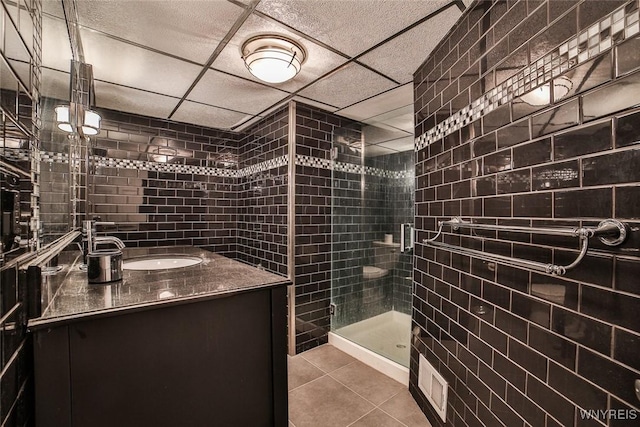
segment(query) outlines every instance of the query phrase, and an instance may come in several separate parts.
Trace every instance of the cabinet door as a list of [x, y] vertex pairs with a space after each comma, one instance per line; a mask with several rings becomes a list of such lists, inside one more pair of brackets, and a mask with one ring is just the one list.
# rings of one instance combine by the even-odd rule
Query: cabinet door
[[69, 326], [72, 402], [73, 427], [128, 426], [273, 426], [273, 381], [271, 300], [270, 289], [223, 298], [132, 313], [77, 323]]

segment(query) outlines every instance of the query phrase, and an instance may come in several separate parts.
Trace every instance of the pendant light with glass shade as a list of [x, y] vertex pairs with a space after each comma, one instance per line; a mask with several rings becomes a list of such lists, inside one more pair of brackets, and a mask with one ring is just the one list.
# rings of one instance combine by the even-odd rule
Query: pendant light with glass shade
[[267, 34], [269, 35], [261, 35], [250, 38], [243, 43], [241, 51], [243, 60], [250, 73], [257, 78], [267, 83], [277, 84], [285, 82], [293, 78], [300, 72], [302, 65], [306, 59], [306, 52], [300, 44], [283, 36], [279, 35]]
[[101, 116], [95, 111], [90, 108], [93, 102], [94, 93], [93, 88], [93, 83], [92, 68], [90, 64], [77, 62], [72, 60], [70, 79], [70, 100], [69, 105], [62, 105], [55, 108], [55, 112], [57, 127], [64, 132], [71, 133], [78, 132], [85, 136], [92, 136], [98, 134], [100, 130]]
[[[57, 127], [61, 130], [68, 133], [74, 132], [74, 128], [71, 122], [72, 111], [75, 112], [78, 106], [71, 102], [69, 106], [59, 106], [55, 108]], [[92, 110], [84, 110], [83, 118], [82, 122], [78, 123], [83, 134], [87, 136], [92, 136], [98, 134], [100, 130], [101, 116], [96, 112]]]

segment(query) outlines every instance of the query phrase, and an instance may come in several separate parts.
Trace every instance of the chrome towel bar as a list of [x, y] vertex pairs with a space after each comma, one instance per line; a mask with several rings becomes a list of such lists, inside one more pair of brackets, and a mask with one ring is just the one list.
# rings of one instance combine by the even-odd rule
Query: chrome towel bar
[[[597, 227], [537, 227], [505, 226], [474, 223], [463, 220], [459, 217], [455, 217], [450, 220], [438, 222], [438, 232], [433, 238], [422, 240], [427, 245], [448, 250], [454, 253], [476, 257], [487, 261], [500, 263], [512, 266], [555, 275], [563, 275], [569, 270], [577, 266], [582, 261], [588, 250], [590, 237], [598, 237], [601, 242], [610, 246], [617, 246], [623, 243], [627, 236], [627, 228], [625, 224], [615, 219], [608, 219], [599, 223]], [[443, 230], [444, 225], [456, 230], [464, 228], [469, 229], [497, 231], [576, 237], [580, 239], [580, 252], [577, 258], [571, 263], [567, 265], [560, 265], [540, 262], [505, 256], [457, 246], [437, 241]]]

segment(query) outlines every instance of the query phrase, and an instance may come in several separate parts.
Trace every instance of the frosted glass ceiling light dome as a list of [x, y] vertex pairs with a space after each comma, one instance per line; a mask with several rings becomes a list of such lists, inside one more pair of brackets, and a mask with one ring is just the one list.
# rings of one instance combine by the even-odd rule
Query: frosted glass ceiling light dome
[[553, 90], [553, 98], [554, 102], [558, 101], [568, 95], [573, 86], [573, 82], [565, 76], [560, 76], [560, 77], [553, 79], [553, 81], [538, 87], [531, 91], [521, 96], [521, 99], [528, 104], [534, 106], [541, 106], [550, 105], [552, 92]]
[[297, 43], [282, 36], [276, 35], [263, 35], [250, 38], [243, 43], [242, 50], [242, 57], [249, 72], [257, 78], [268, 83], [281, 83], [290, 80], [298, 74], [306, 58], [306, 53], [303, 47]]

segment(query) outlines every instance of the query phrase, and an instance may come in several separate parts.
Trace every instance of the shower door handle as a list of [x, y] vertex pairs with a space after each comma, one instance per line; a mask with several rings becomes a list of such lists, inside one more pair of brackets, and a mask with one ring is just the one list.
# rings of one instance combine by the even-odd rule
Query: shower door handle
[[414, 227], [413, 227], [410, 222], [409, 226], [410, 236], [410, 240], [409, 249], [413, 249], [414, 248], [415, 240], [415, 231]]
[[405, 225], [403, 222], [400, 226], [400, 249], [401, 253], [404, 253], [405, 249]]

